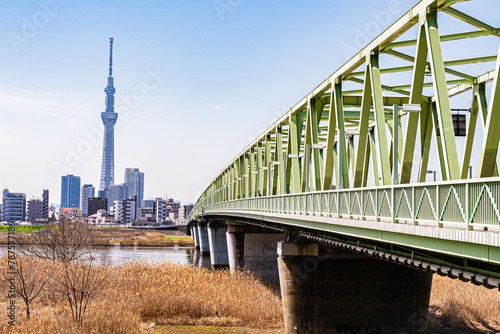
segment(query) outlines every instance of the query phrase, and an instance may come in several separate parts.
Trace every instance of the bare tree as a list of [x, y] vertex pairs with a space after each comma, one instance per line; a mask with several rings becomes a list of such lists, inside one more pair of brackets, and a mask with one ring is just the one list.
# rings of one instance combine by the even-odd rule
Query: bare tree
[[15, 282], [13, 285], [17, 294], [22, 298], [26, 306], [26, 315], [29, 320], [30, 316], [30, 305], [44, 290], [51, 279], [52, 275], [52, 271], [50, 270], [49, 263], [40, 259], [24, 256], [17, 256], [14, 274], [14, 277], [7, 275], [9, 274], [4, 273], [4, 280], [10, 285]]
[[70, 220], [62, 217], [59, 222], [52, 222], [48, 223], [45, 230], [38, 231], [35, 235], [18, 235], [17, 245], [22, 245], [21, 250], [24, 254], [34, 256], [41, 259], [47, 259], [65, 262], [70, 262], [83, 257], [91, 253], [91, 247], [95, 240], [95, 233], [91, 226], [84, 220]]
[[100, 266], [96, 266], [94, 263], [95, 258], [91, 256], [84, 259], [77, 259], [70, 263], [68, 262], [60, 264], [62, 267], [62, 275], [59, 277], [54, 277], [54, 283], [53, 288], [67, 298], [72, 312], [73, 320], [81, 327], [90, 299], [94, 295], [97, 288], [108, 279], [110, 272], [107, 268]]

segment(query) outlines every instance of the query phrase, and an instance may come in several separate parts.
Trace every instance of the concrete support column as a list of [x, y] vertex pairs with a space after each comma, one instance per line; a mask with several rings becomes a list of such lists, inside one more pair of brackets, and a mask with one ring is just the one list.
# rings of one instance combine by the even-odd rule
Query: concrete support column
[[209, 246], [208, 233], [207, 223], [205, 222], [199, 222], [198, 225], [198, 234], [199, 244], [200, 250], [202, 254], [209, 254], [210, 250]]
[[197, 225], [195, 223], [195, 225], [191, 227], [191, 234], [195, 244], [195, 246], [198, 250], [200, 247], [199, 242], [198, 229]]
[[229, 267], [229, 263], [228, 254], [226, 234], [227, 230], [227, 225], [222, 222], [208, 222], [208, 235], [210, 254], [211, 264], [213, 269], [224, 267]]
[[286, 333], [374, 333], [378, 334], [425, 333], [427, 323], [431, 281], [431, 273], [414, 270], [403, 266], [342, 251], [313, 243], [289, 242], [278, 243], [278, 261], [280, 282], [284, 311]]
[[271, 281], [279, 281], [276, 248], [276, 243], [285, 239], [282, 233], [270, 231], [262, 228], [250, 226], [236, 225], [229, 225], [226, 235], [227, 237], [227, 245], [230, 271], [235, 271], [239, 269], [245, 269], [253, 272]]

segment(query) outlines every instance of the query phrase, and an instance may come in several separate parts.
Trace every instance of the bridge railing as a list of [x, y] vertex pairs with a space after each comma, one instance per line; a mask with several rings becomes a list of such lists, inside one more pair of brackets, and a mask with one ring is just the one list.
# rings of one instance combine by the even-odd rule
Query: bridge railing
[[423, 183], [325, 191], [283, 195], [249, 198], [223, 202], [202, 207], [198, 206], [193, 210], [191, 219], [200, 218], [203, 214], [213, 212], [240, 211], [261, 212], [291, 215], [305, 215], [388, 222], [395, 222], [419, 225], [425, 225], [448, 228], [493, 230], [500, 231], [500, 216], [498, 199], [500, 198], [500, 177], [483, 179], [446, 181], [434, 183]]

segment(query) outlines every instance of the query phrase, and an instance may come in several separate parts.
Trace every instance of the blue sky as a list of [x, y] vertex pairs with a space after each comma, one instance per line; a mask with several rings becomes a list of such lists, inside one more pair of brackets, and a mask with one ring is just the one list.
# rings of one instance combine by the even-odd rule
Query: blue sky
[[[376, 23], [369, 37], [373, 38], [417, 2], [408, 0], [374, 1], [238, 0], [90, 1], [72, 0], [43, 0], [39, 1], [2, 1], [0, 5], [0, 150], [0, 180], [13, 192], [25, 192], [28, 197], [41, 195], [42, 188], [49, 187], [52, 202], [60, 202], [60, 176], [69, 173], [81, 176], [83, 184], [99, 185], [102, 145], [100, 114], [103, 110], [108, 62], [108, 37], [114, 37], [114, 74], [119, 116], [115, 129], [115, 183], [123, 182], [124, 168], [136, 167], [145, 173], [145, 197], [169, 195], [185, 203], [194, 201], [209, 182], [231, 159], [268, 126], [353, 55], [345, 51], [345, 45], [352, 45], [357, 31], [371, 21]], [[381, 10], [389, 15], [380, 17]]]

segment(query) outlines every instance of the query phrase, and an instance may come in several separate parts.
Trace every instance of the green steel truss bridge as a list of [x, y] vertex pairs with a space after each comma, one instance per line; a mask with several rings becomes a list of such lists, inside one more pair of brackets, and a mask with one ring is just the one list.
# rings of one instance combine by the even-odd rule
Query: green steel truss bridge
[[[486, 54], [476, 45], [499, 45], [500, 29], [460, 11], [460, 0], [422, 0], [310, 92], [250, 144], [221, 171], [200, 196], [188, 218], [190, 224], [205, 220], [219, 218], [282, 230], [287, 236], [307, 238], [410, 267], [434, 272], [492, 288], [500, 288], [500, 180], [498, 176], [497, 157], [500, 135], [500, 54]], [[427, 182], [429, 159], [437, 162], [441, 181]], [[454, 108], [458, 96], [471, 99], [470, 108]], [[463, 154], [459, 155], [457, 144], [460, 135], [464, 141]], [[478, 178], [471, 179], [469, 167], [474, 163]], [[454, 31], [457, 25], [462, 30], [441, 35], [439, 30]], [[476, 57], [460, 57], [460, 53], [469, 53], [476, 52]], [[435, 147], [435, 155], [430, 155], [431, 146]]]

